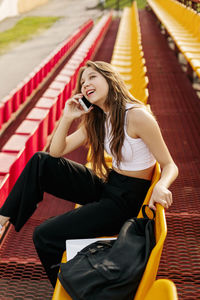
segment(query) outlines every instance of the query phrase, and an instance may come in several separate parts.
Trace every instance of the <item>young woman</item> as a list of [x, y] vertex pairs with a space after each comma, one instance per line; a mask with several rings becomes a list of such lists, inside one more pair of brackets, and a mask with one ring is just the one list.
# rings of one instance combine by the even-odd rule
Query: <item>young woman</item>
[[[0, 224], [2, 225], [9, 220], [18, 232], [37, 207], [38, 202], [42, 200], [44, 191], [64, 199], [84, 205], [79, 208], [47, 220], [35, 229], [33, 238], [38, 254], [50, 280], [53, 286], [56, 282], [58, 267], [51, 268], [60, 262], [65, 246], [66, 239], [87, 238], [117, 234], [126, 220], [137, 215], [150, 185], [152, 176], [156, 161], [160, 164], [162, 171], [160, 179], [154, 188], [149, 204], [152, 209], [156, 210], [156, 203], [160, 203], [164, 208], [169, 208], [172, 203], [172, 195], [168, 188], [178, 175], [178, 170], [171, 156], [163, 139], [158, 125], [152, 113], [139, 101], [130, 94], [119, 74], [115, 72], [110, 64], [103, 62], [96, 62], [88, 61], [85, 67], [80, 70], [76, 91], [74, 96], [66, 102], [62, 118], [52, 140], [50, 147], [50, 153], [38, 152], [29, 161], [0, 211]], [[84, 144], [90, 145], [93, 171], [80, 164], [67, 160], [63, 156]], [[87, 113], [82, 108], [78, 100], [84, 96], [93, 104]], [[82, 119], [80, 126], [74, 133], [67, 135], [72, 121], [78, 118]], [[104, 157], [104, 149], [112, 158], [112, 170], [107, 167]]]

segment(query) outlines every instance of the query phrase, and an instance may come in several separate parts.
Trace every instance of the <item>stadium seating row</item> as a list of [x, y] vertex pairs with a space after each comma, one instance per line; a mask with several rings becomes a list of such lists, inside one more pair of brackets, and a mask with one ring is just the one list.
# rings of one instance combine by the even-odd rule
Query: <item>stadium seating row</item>
[[80, 67], [84, 64], [86, 60], [91, 59], [101, 42], [104, 35], [110, 24], [112, 13], [102, 17], [102, 18], [94, 27], [74, 53], [71, 58], [55, 79], [51, 86], [46, 91], [36, 105], [26, 117], [26, 118], [17, 129], [16, 131], [4, 146], [0, 154], [0, 205], [3, 204], [7, 196], [27, 162], [34, 153], [43, 149], [47, 141], [48, 135], [52, 133], [52, 131], [61, 115], [65, 102], [70, 96], [74, 88], [77, 74]]
[[81, 26], [70, 36], [63, 42], [43, 60], [41, 64], [34, 69], [20, 84], [5, 97], [0, 101], [0, 130], [4, 123], [11, 121], [12, 114], [16, 113], [21, 106], [28, 102], [28, 100], [38, 88], [40, 84], [44, 82], [55, 69], [60, 62], [69, 55], [74, 48], [75, 48], [91, 29], [93, 26], [93, 20], [89, 20]]
[[115, 68], [122, 76], [131, 94], [146, 104], [148, 97], [148, 91], [147, 86], [148, 82], [148, 78], [146, 75], [147, 69], [145, 65], [145, 60], [143, 56], [144, 54], [142, 50], [141, 35], [139, 21], [137, 5], [137, 1], [134, 1], [132, 7], [126, 7], [123, 11], [116, 40], [114, 47], [111, 63]]
[[[115, 45], [111, 62], [112, 64], [122, 76], [129, 88], [129, 91], [137, 98], [147, 104], [148, 96], [148, 88], [147, 90], [148, 78], [146, 72], [145, 61], [143, 57], [140, 28], [136, 1], [133, 3], [132, 8], [125, 8], [123, 12]], [[156, 238], [156, 245], [153, 250], [148, 261], [146, 268], [136, 293], [134, 300], [149, 299], [161, 299], [162, 294], [167, 299], [177, 299], [177, 295], [176, 288], [173, 282], [166, 279], [162, 280], [156, 280], [157, 273], [159, 265], [163, 247], [167, 232], [167, 229], [164, 208], [158, 205], [156, 216], [155, 230]], [[153, 188], [160, 176], [159, 164], [157, 162], [151, 186], [145, 199], [144, 204], [148, 204]], [[141, 209], [137, 217], [142, 217]], [[108, 162], [109, 158], [107, 158]]]
[[187, 7], [183, 4], [175, 0], [148, 0], [148, 4], [152, 9], [159, 20], [163, 25], [175, 43], [177, 48], [184, 56], [186, 60], [199, 77], [200, 79], [200, 36], [199, 32], [200, 24], [200, 14], [191, 8]]

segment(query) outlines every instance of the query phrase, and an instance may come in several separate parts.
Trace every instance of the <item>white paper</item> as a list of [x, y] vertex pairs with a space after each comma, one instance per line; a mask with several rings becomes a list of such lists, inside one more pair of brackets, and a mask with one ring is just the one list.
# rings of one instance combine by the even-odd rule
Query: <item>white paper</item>
[[68, 261], [74, 257], [77, 253], [90, 244], [100, 240], [114, 240], [117, 238], [115, 237], [111, 238], [100, 238], [84, 239], [80, 239], [66, 240], [66, 245], [67, 261]]

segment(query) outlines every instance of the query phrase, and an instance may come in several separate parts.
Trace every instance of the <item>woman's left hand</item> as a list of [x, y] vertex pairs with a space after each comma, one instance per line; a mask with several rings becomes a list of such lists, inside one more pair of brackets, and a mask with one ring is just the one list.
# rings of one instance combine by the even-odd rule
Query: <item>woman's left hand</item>
[[153, 209], [153, 210], [157, 210], [156, 209], [155, 203], [158, 203], [162, 205], [163, 207], [168, 209], [172, 204], [173, 200], [172, 199], [172, 194], [165, 186], [158, 182], [155, 186], [152, 193], [149, 203], [149, 207]]

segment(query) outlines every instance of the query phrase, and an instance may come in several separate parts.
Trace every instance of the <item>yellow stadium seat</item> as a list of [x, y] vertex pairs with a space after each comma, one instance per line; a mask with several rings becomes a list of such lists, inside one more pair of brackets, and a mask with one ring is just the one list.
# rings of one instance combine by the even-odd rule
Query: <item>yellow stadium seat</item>
[[200, 59], [200, 52], [198, 53], [187, 53], [187, 57], [189, 60], [194, 59]]
[[[57, 280], [53, 295], [52, 300], [72, 300], [72, 299], [65, 290], [62, 286], [59, 280]], [[62, 261], [62, 263], [65, 263], [66, 261], [66, 250], [63, 254]]]
[[174, 283], [170, 280], [166, 279], [158, 279], [160, 280], [156, 280], [152, 285], [147, 294], [143, 300], [178, 300], [178, 297], [176, 287]]
[[132, 7], [128, 7], [124, 9], [121, 19], [114, 47], [113, 52], [111, 63], [116, 71], [121, 75], [130, 93], [138, 99], [144, 103], [147, 103], [148, 98], [149, 94], [147, 89], [148, 79], [146, 75], [145, 59], [143, 57], [144, 55], [141, 43], [141, 35], [139, 21], [137, 6], [136, 0], [134, 1]]
[[200, 15], [191, 8], [187, 7], [183, 4], [175, 0], [147, 0], [149, 5], [153, 10], [157, 17], [164, 26], [169, 34], [175, 42], [176, 46], [191, 66], [194, 71], [196, 72], [200, 66], [200, 60], [197, 56], [200, 52], [200, 36], [199, 32], [200, 24]]
[[[167, 228], [165, 214], [164, 209], [161, 205], [157, 204], [156, 207], [155, 229], [156, 245], [152, 251], [150, 256], [144, 273], [139, 286], [136, 293], [134, 300], [143, 300], [149, 290], [154, 282], [156, 278], [157, 273], [160, 261], [160, 259], [164, 243], [167, 233]], [[152, 191], [155, 185], [158, 181], [160, 177], [160, 167], [158, 163], [156, 163], [156, 164], [153, 177], [151, 186], [149, 189], [145, 199], [144, 204], [148, 204], [152, 193]], [[142, 213], [141, 209], [137, 217], [142, 217]]]
[[167, 232], [167, 228], [165, 216], [164, 209], [161, 205], [157, 204], [156, 207], [157, 208], [156, 212], [155, 225], [156, 245], [153, 249], [151, 253], [144, 273], [139, 286], [136, 293], [134, 300], [143, 300], [154, 282], [156, 278], [157, 273], [160, 261], [160, 259], [163, 247]]
[[200, 69], [199, 67], [196, 71], [198, 77], [200, 78]]

